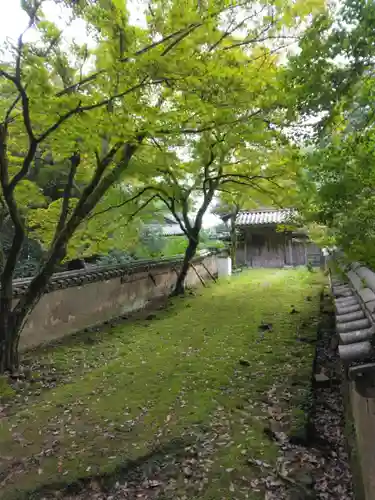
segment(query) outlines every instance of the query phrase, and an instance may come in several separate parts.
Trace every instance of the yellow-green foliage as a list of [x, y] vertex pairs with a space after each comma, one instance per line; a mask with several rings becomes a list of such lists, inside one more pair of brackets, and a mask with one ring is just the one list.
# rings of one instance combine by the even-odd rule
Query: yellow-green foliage
[[[141, 203], [128, 206], [105, 197], [101, 202], [96, 196], [111, 187], [122, 193], [122, 201], [134, 194], [134, 187], [157, 186], [159, 194], [178, 203], [192, 194], [202, 193], [210, 183], [199, 182], [188, 191], [187, 187], [198, 180], [211, 154], [212, 141], [216, 139], [215, 162], [209, 164], [215, 180], [215, 168], [256, 179], [254, 192], [262, 194], [273, 187], [262, 178], [262, 173], [283, 178], [279, 182], [283, 189], [293, 188], [294, 176], [289, 164], [292, 147], [278, 137], [277, 127], [269, 127], [269, 123], [283, 119], [285, 112], [285, 89], [282, 84], [279, 48], [284, 46], [286, 32], [300, 31], [304, 19], [325, 8], [323, 0], [265, 1], [272, 9], [274, 18], [259, 13], [253, 1], [207, 1], [202, 4], [188, 0], [182, 10], [180, 0], [165, 1], [151, 0], [141, 27], [134, 24], [128, 1], [62, 2], [66, 10], [60, 19], [78, 20], [96, 42], [94, 47], [71, 39], [49, 17], [42, 4], [33, 14], [30, 2], [21, 2], [23, 10], [32, 17], [26, 43], [21, 44], [20, 71], [14, 77], [18, 54], [13, 50], [14, 58], [1, 65], [0, 122], [5, 118], [8, 124], [6, 149], [9, 153], [9, 178], [20, 172], [28, 152], [35, 152], [24, 181], [17, 187], [16, 194], [20, 209], [37, 207], [30, 216], [30, 237], [35, 236], [46, 249], [53, 240], [61, 202], [69, 176], [71, 157], [79, 152], [81, 159], [72, 185], [71, 208], [91, 181], [95, 181], [87, 203], [77, 219], [99, 213], [97, 208], [119, 208], [92, 222], [82, 225], [68, 247], [68, 258], [81, 254], [102, 252], [106, 247], [117, 248], [132, 242], [135, 233], [126, 227], [131, 214], [139, 210]], [[52, 187], [57, 188], [51, 197], [41, 195], [40, 187], [47, 191]], [[25, 98], [16, 100], [20, 86], [27, 92]], [[232, 186], [226, 177], [226, 190]]]

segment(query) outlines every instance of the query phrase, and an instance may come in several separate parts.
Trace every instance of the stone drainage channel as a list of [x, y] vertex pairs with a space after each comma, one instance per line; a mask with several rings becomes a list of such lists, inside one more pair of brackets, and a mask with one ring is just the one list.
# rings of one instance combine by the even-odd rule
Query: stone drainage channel
[[333, 310], [332, 297], [328, 292], [321, 296], [321, 315], [319, 324], [312, 380], [312, 397], [306, 435], [302, 437], [291, 437], [280, 444], [280, 456], [281, 468], [285, 470], [286, 475], [296, 479], [295, 484], [291, 483], [268, 493], [264, 499], [268, 500], [363, 500], [354, 491], [351, 467], [352, 463], [351, 457], [352, 451], [349, 446], [347, 416], [347, 406], [345, 402], [345, 380], [344, 373], [338, 354], [335, 330], [335, 316]]
[[322, 294], [321, 307], [321, 318], [318, 331], [313, 379], [313, 404], [311, 418], [310, 452], [314, 454], [317, 460], [316, 468], [313, 473], [315, 498], [320, 499], [344, 500], [358, 498], [354, 493], [353, 486], [350, 456], [354, 452], [350, 447], [351, 437], [349, 433], [348, 411], [345, 394], [346, 390], [346, 383], [341, 361], [338, 354], [337, 337], [335, 329], [335, 315], [333, 310], [331, 294]]

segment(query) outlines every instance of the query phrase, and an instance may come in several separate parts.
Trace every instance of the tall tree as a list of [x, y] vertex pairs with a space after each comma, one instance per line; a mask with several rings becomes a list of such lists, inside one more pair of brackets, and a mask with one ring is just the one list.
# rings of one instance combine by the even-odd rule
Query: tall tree
[[[314, 118], [315, 125], [310, 129], [310, 136], [301, 143], [300, 210], [305, 214], [306, 220], [312, 222], [322, 235], [322, 225], [328, 229], [323, 234], [328, 244], [336, 243], [352, 258], [375, 265], [375, 255], [372, 249], [375, 241], [375, 228], [374, 224], [375, 204], [373, 189], [375, 177], [373, 151], [374, 137], [374, 115], [373, 101], [375, 93], [374, 65], [375, 61], [374, 41], [375, 7], [372, 2], [355, 2], [347, 0], [330, 16], [318, 17], [305, 35], [301, 44], [301, 53], [290, 61], [286, 77], [289, 87], [294, 90], [288, 95], [296, 101], [295, 118]], [[315, 67], [320, 71], [311, 71]]]
[[162, 200], [178, 222], [187, 239], [187, 246], [181, 269], [178, 276], [174, 293], [179, 294], [184, 293], [184, 285], [190, 264], [196, 253], [199, 244], [203, 218], [213, 200], [219, 194], [228, 196], [237, 204], [246, 197], [250, 198], [256, 194], [259, 199], [274, 199], [279, 196], [294, 175], [293, 150], [281, 135], [270, 127], [267, 118], [269, 111], [265, 105], [262, 113], [254, 112], [242, 123], [234, 123], [229, 127], [222, 127], [218, 130], [211, 130], [204, 133], [198, 138], [186, 137], [180, 139], [178, 149], [168, 146], [164, 148], [161, 142], [156, 143], [155, 154], [150, 156], [148, 160], [158, 165], [158, 175], [151, 186], [145, 188], [153, 193], [151, 200], [155, 197]]

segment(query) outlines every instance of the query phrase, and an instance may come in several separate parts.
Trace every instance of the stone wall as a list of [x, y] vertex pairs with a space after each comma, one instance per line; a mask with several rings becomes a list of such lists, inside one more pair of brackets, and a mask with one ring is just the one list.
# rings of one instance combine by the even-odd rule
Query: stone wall
[[[130, 265], [103, 267], [86, 270], [58, 273], [53, 276], [47, 290], [30, 316], [21, 335], [20, 346], [23, 350], [58, 339], [81, 330], [145, 307], [150, 301], [168, 295], [173, 289], [178, 271], [181, 264], [181, 259], [166, 259], [158, 261], [145, 261]], [[205, 253], [195, 258], [187, 276], [187, 286], [192, 287], [201, 285], [203, 281], [210, 281], [218, 275], [218, 266], [219, 254]], [[14, 305], [25, 291], [30, 280], [14, 280]]]

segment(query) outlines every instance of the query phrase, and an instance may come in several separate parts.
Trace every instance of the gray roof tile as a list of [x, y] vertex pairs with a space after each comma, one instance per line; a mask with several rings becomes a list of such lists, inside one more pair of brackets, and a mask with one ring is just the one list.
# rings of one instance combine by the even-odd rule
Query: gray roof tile
[[273, 225], [278, 224], [287, 223], [292, 216], [296, 214], [296, 211], [292, 209], [281, 209], [279, 210], [265, 210], [243, 211], [239, 212], [236, 219], [236, 225], [242, 226], [261, 225]]

